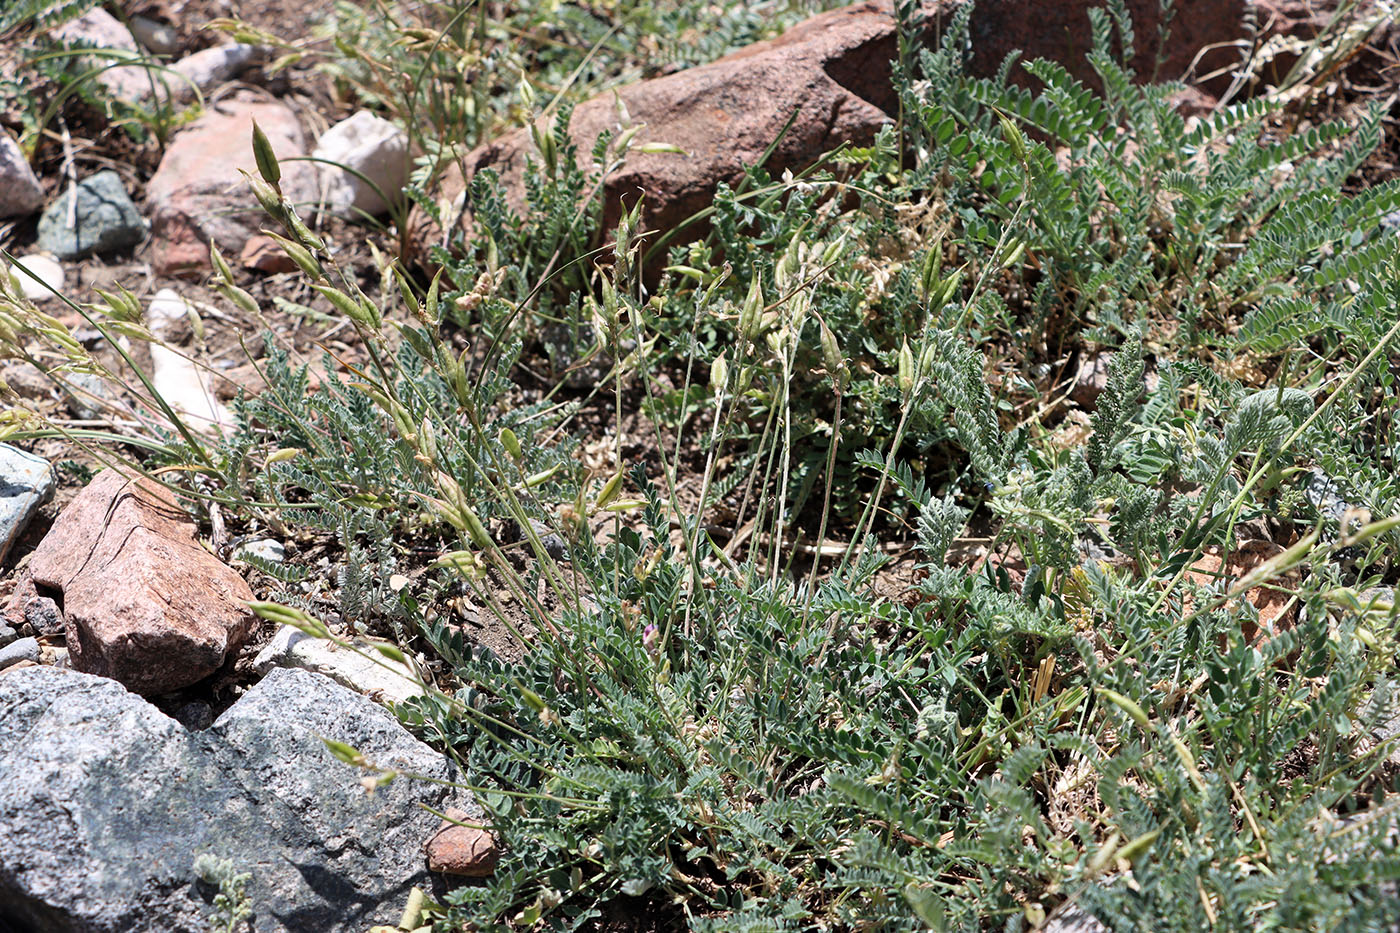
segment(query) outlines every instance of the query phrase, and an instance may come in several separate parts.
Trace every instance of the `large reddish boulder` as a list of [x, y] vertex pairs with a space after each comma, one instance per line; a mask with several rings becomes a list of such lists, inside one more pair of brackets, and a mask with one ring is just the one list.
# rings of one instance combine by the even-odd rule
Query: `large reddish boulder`
[[[306, 139], [293, 111], [281, 102], [237, 97], [224, 101], [174, 136], [146, 190], [147, 207], [152, 223], [149, 257], [157, 273], [171, 275], [199, 274], [209, 268], [209, 245], [212, 240], [226, 254], [237, 258], [247, 242], [267, 221], [239, 170], [258, 176], [251, 143], [253, 121], [263, 130], [279, 159], [306, 155]], [[311, 162], [282, 162], [282, 190], [293, 203], [313, 201], [317, 193], [316, 172]]]
[[[779, 142], [764, 166], [773, 174], [810, 165], [819, 155], [845, 142], [868, 145], [897, 108], [888, 65], [897, 52], [896, 26], [886, 3], [865, 2], [808, 19], [774, 40], [761, 42], [706, 65], [622, 88], [616, 92], [634, 125], [641, 125], [624, 165], [605, 179], [603, 229], [614, 229], [625, 206], [645, 194], [642, 221], [646, 229], [670, 230], [709, 205], [720, 182], [738, 183], [744, 167], [758, 163], [769, 145]], [[440, 188], [447, 199], [458, 199], [452, 224], [462, 220], [460, 197], [466, 179], [489, 167], [501, 175], [506, 202], [519, 213], [525, 209], [524, 170], [527, 158], [538, 159], [529, 130], [520, 129], [470, 152], [461, 166], [450, 166]], [[612, 91], [577, 106], [568, 129], [581, 157], [588, 158], [600, 133], [624, 130]], [[634, 151], [645, 143], [665, 143], [682, 148], [684, 154]]]
[[30, 572], [37, 593], [52, 597], [64, 616], [66, 641], [72, 666], [78, 670], [116, 679], [135, 692], [151, 696], [187, 686], [213, 673], [247, 639], [255, 619], [246, 607], [253, 595], [243, 578], [204, 549], [196, 539], [196, 526], [162, 486], [142, 477], [132, 481], [114, 470], [100, 473], [63, 511], [31, 557]]
[[[776, 39], [761, 42], [708, 64], [617, 90], [633, 125], [643, 125], [624, 164], [603, 181], [603, 230], [614, 229], [624, 207], [645, 194], [642, 221], [645, 229], [668, 231], [709, 206], [720, 182], [735, 184], [776, 139], [777, 144], [764, 166], [773, 174], [804, 168], [840, 144], [867, 145], [898, 114], [890, 62], [897, 56], [897, 28], [889, 0], [869, 0], [806, 20]], [[974, 72], [992, 74], [1011, 50], [1022, 49], [1025, 59], [1056, 58], [1082, 78], [1092, 73], [1084, 57], [1090, 46], [1089, 10], [1103, 0], [1004, 0], [977, 4], [971, 19]], [[530, 131], [522, 128], [477, 148], [447, 169], [439, 186], [447, 232], [417, 216], [414, 238], [421, 252], [434, 242], [446, 244], [451, 228], [470, 220], [462, 194], [466, 180], [488, 167], [498, 172], [505, 201], [519, 213], [525, 205], [524, 167], [529, 157], [539, 161]], [[1202, 45], [1237, 39], [1243, 32], [1244, 0], [1195, 0], [1171, 22], [1161, 77], [1176, 77], [1185, 71]], [[623, 130], [613, 91], [583, 102], [574, 112], [568, 132], [581, 158], [588, 158], [601, 132]], [[1139, 73], [1150, 77], [1156, 53], [1160, 14], [1157, 0], [1127, 0], [1135, 18]], [[959, 0], [938, 0], [927, 4], [927, 39], [936, 39]], [[684, 154], [634, 151], [643, 143], [668, 143], [684, 149]]]

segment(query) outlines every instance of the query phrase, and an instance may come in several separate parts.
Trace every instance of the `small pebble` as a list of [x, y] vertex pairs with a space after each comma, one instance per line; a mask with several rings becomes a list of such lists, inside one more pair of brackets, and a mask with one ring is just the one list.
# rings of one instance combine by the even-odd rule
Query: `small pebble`
[[151, 53], [159, 55], [173, 55], [179, 48], [178, 35], [174, 29], [163, 23], [145, 16], [137, 15], [129, 19], [128, 26], [135, 39]]
[[37, 282], [18, 268], [13, 268], [9, 271], [18, 280], [21, 291], [25, 297], [34, 302], [42, 302], [56, 299], [54, 292], [62, 293], [65, 281], [65, 273], [62, 265], [52, 257], [44, 254], [29, 254], [16, 259], [16, 266], [22, 266], [43, 282]]
[[500, 851], [490, 831], [477, 827], [458, 823], [477, 824], [480, 820], [457, 808], [449, 808], [444, 812], [449, 819], [443, 821], [438, 830], [425, 846], [429, 869], [435, 872], [471, 877], [488, 877], [493, 874], [500, 857]]
[[73, 338], [89, 350], [97, 349], [106, 339], [101, 330], [93, 327], [81, 326], [71, 330]]
[[1360, 596], [1361, 605], [1374, 611], [1388, 611], [1395, 606], [1396, 589], [1389, 587], [1376, 587], [1365, 590]]
[[17, 142], [8, 132], [0, 131], [0, 218], [21, 217], [26, 216], [42, 208], [44, 201], [43, 188]]
[[65, 632], [65, 620], [55, 601], [45, 596], [36, 596], [28, 599], [24, 605], [24, 620], [35, 628], [36, 633], [44, 635], [57, 635]]
[[203, 90], [211, 90], [215, 85], [235, 79], [240, 73], [266, 60], [266, 53], [263, 48], [247, 44], [231, 43], [201, 50], [179, 60], [171, 68], [187, 80], [171, 81], [172, 89], [180, 97], [192, 96], [190, 83]]
[[565, 560], [567, 554], [567, 548], [563, 539], [558, 535], [550, 531], [549, 527], [531, 518], [530, 523], [533, 531], [539, 536], [544, 549], [550, 558], [557, 561]]
[[234, 551], [233, 558], [237, 560], [246, 560], [249, 556], [272, 563], [283, 563], [286, 558], [286, 549], [284, 544], [273, 539], [266, 538], [250, 541], [240, 546]]
[[298, 269], [295, 262], [274, 240], [266, 236], [254, 236], [246, 242], [240, 254], [240, 263], [246, 268], [268, 274], [284, 274], [294, 272]]
[[1070, 394], [1070, 399], [1085, 411], [1092, 412], [1097, 409], [1097, 400], [1107, 386], [1109, 365], [1113, 357], [1112, 352], [1101, 352], [1083, 361], [1076, 376], [1076, 383]]
[[36, 638], [28, 637], [13, 642], [0, 649], [0, 670], [22, 661], [39, 662], [41, 655], [40, 648]]
[[1339, 484], [1327, 474], [1320, 471], [1313, 471], [1304, 490], [1304, 496], [1320, 513], [1338, 522], [1352, 506], [1342, 496], [1342, 490]]
[[103, 417], [106, 409], [106, 402], [110, 397], [106, 384], [101, 377], [91, 373], [74, 372], [63, 375], [67, 385], [64, 390], [64, 402], [70, 413], [74, 418], [82, 420], [94, 420]]
[[8, 645], [19, 637], [17, 632], [14, 627], [4, 623], [0, 623], [0, 648]]
[[561, 561], [567, 559], [567, 548], [564, 540], [560, 536], [553, 534], [547, 534], [540, 540], [547, 554], [553, 559], [557, 561]]
[[326, 200], [333, 211], [349, 220], [362, 214], [377, 215], [387, 213], [391, 205], [385, 198], [400, 202], [411, 164], [408, 136], [391, 122], [363, 109], [327, 130], [321, 137], [312, 156], [327, 161], [318, 165]]

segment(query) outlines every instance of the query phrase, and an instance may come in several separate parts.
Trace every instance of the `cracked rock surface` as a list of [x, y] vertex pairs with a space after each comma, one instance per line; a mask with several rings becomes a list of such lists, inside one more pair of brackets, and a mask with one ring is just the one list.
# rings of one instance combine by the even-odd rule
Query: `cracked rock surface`
[[254, 619], [246, 607], [253, 595], [244, 579], [198, 544], [195, 523], [172, 500], [165, 488], [143, 477], [133, 481], [112, 469], [99, 474], [64, 510], [32, 556], [29, 570], [38, 595], [51, 597], [66, 619], [66, 643], [76, 669], [109, 677], [144, 695], [155, 695], [190, 685], [213, 673], [248, 636]]
[[360, 783], [364, 773], [333, 758], [320, 736], [351, 744], [378, 765], [450, 781], [454, 774], [444, 758], [411, 736], [387, 710], [319, 675], [300, 670], [276, 669], [203, 732], [191, 732], [112, 680], [48, 667], [31, 667], [0, 674], [0, 927], [61, 933], [206, 933], [215, 890], [197, 878], [192, 864], [201, 854], [229, 860], [237, 872], [248, 872], [254, 931], [361, 932], [374, 923], [396, 923], [411, 887], [432, 885], [420, 844], [437, 828], [438, 818], [419, 806], [457, 806], [479, 818], [481, 812], [462, 791], [401, 777], [369, 794]]

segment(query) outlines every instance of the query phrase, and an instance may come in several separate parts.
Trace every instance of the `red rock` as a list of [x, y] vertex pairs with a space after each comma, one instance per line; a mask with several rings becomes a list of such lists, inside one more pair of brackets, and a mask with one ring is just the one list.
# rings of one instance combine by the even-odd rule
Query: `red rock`
[[23, 217], [40, 210], [44, 203], [44, 194], [42, 186], [18, 144], [6, 131], [0, 131], [0, 218]]
[[[250, 237], [268, 221], [254, 199], [239, 169], [258, 176], [251, 145], [251, 130], [255, 119], [266, 135], [279, 159], [306, 155], [305, 138], [293, 112], [281, 102], [249, 99], [239, 96], [223, 102], [176, 135], [147, 187], [147, 208], [153, 222], [149, 255], [156, 273], [171, 275], [200, 274], [209, 268], [208, 251], [211, 240], [226, 254], [238, 255]], [[283, 162], [281, 185], [286, 196], [296, 204], [316, 198], [316, 173], [310, 162]]]
[[0, 364], [0, 380], [10, 386], [20, 397], [30, 399], [47, 399], [53, 397], [55, 387], [53, 381], [35, 366], [20, 360], [11, 360]]
[[[896, 29], [888, 4], [871, 0], [809, 19], [774, 40], [761, 42], [709, 64], [619, 89], [633, 125], [644, 124], [624, 165], [604, 180], [603, 230], [614, 230], [624, 206], [645, 192], [642, 222], [646, 229], [669, 230], [710, 205], [719, 182], [738, 183], [746, 166], [756, 164], [770, 144], [783, 135], [764, 167], [774, 175], [808, 166], [821, 154], [845, 142], [867, 145], [898, 108], [888, 66], [896, 51]], [[506, 201], [517, 213], [524, 210], [523, 174], [527, 156], [535, 157], [531, 134], [523, 128], [474, 150], [465, 159], [465, 178], [489, 167], [501, 174]], [[612, 91], [577, 106], [568, 129], [581, 158], [589, 159], [595, 140], [604, 131], [622, 129]], [[440, 189], [449, 199], [463, 191], [463, 173], [454, 165], [447, 173]], [[636, 152], [636, 147], [646, 143], [666, 143], [681, 147], [685, 154]], [[428, 241], [441, 234], [424, 225], [419, 237]], [[781, 130], [797, 112], [786, 134]]]
[[471, 877], [488, 877], [493, 873], [499, 861], [500, 850], [490, 831], [471, 825], [458, 825], [459, 823], [476, 824], [478, 820], [460, 809], [448, 808], [445, 812], [448, 817], [425, 845], [429, 870], [436, 872]]
[[297, 265], [271, 237], [263, 235], [251, 237], [244, 245], [239, 256], [240, 263], [244, 268], [268, 274], [282, 274], [297, 271]]
[[19, 577], [13, 592], [3, 611], [3, 622], [17, 628], [27, 623], [34, 629], [35, 634], [43, 636], [61, 634], [65, 629], [62, 611], [52, 599], [37, 592], [30, 572], [26, 569]]
[[[78, 17], [60, 25], [51, 34], [53, 38], [75, 47], [83, 46], [138, 54], [139, 49], [135, 39], [127, 27], [115, 17], [99, 6]], [[159, 82], [159, 74], [137, 65], [114, 66], [111, 58], [93, 56], [80, 59], [80, 69], [99, 69], [94, 79], [114, 96], [129, 103], [137, 102], [150, 93], [153, 86]]]
[[37, 591], [34, 587], [31, 575], [27, 569], [18, 576], [17, 580], [3, 611], [3, 622], [17, 629], [25, 623], [25, 606], [29, 600], [39, 597]]
[[[625, 87], [616, 92], [638, 130], [631, 155], [603, 181], [603, 231], [614, 230], [624, 207], [643, 195], [643, 228], [667, 232], [710, 205], [719, 183], [738, 183], [744, 167], [757, 163], [769, 145], [782, 136], [764, 167], [775, 177], [785, 169], [800, 170], [840, 144], [866, 145], [898, 113], [890, 63], [897, 51], [897, 31], [889, 0], [870, 0], [805, 20], [778, 38], [756, 44], [706, 65]], [[976, 4], [970, 24], [974, 73], [993, 74], [1011, 50], [1022, 49], [1024, 61], [1041, 57], [1059, 60], [1076, 76], [1092, 79], [1093, 73], [1085, 57], [1090, 47], [1089, 8], [1102, 6], [1102, 0], [1003, 0]], [[522, 213], [525, 202], [523, 174], [527, 158], [538, 159], [530, 132], [522, 128], [479, 147], [446, 169], [439, 186], [440, 202], [456, 204], [443, 214], [448, 227], [471, 222], [460, 202], [466, 179], [489, 167], [500, 175], [502, 193], [509, 207]], [[1186, 70], [1200, 47], [1242, 36], [1246, 0], [1195, 0], [1172, 21], [1160, 77], [1176, 77]], [[568, 129], [581, 159], [588, 159], [601, 131], [622, 129], [612, 90], [578, 106]], [[1151, 78], [1157, 47], [1159, 0], [1127, 0], [1134, 17], [1139, 76]], [[419, 255], [446, 239], [443, 231], [415, 211], [410, 236]], [[937, 35], [959, 4], [956, 0], [936, 0], [927, 4], [929, 34]], [[635, 147], [648, 142], [678, 145], [686, 154], [637, 152]], [[1197, 70], [1228, 61], [1233, 49], [1208, 55]]]
[[[1238, 547], [1230, 552], [1228, 562], [1223, 561], [1216, 549], [1201, 556], [1187, 572], [1187, 577], [1201, 586], [1210, 586], [1223, 574], [1231, 586], [1271, 559], [1283, 553], [1284, 547], [1270, 540], [1241, 541]], [[1296, 584], [1300, 572], [1292, 570], [1281, 576], [1283, 588], [1262, 585], [1251, 588], [1243, 595], [1258, 613], [1258, 623], [1247, 621], [1242, 627], [1242, 633], [1247, 641], [1253, 642], [1262, 635], [1266, 639], [1293, 626], [1297, 616], [1297, 606], [1287, 591]], [[1187, 612], [1193, 608], [1194, 601], [1189, 597], [1183, 602]]]
[[253, 597], [244, 579], [199, 545], [195, 525], [160, 485], [143, 478], [132, 481], [110, 469], [98, 475], [63, 511], [31, 557], [30, 572], [39, 595], [51, 595], [66, 617], [66, 642], [74, 669], [116, 679], [133, 691], [150, 696], [193, 684], [216, 671], [250, 634], [254, 619], [245, 606]]

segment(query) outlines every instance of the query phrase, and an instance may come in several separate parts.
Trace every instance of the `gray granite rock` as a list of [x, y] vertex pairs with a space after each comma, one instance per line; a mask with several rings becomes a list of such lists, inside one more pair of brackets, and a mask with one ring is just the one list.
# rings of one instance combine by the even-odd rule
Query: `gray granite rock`
[[201, 701], [191, 701], [182, 704], [173, 711], [173, 717], [190, 731], [202, 731], [212, 725], [214, 719], [212, 709], [209, 704]]
[[36, 638], [30, 637], [16, 640], [0, 649], [0, 671], [21, 661], [39, 662], [41, 657], [39, 645]]
[[102, 417], [111, 398], [111, 392], [103, 378], [93, 373], [64, 373], [63, 402], [74, 418], [81, 420], [93, 420]]
[[0, 621], [0, 647], [4, 647], [14, 641], [19, 637], [18, 633], [13, 626]]
[[67, 190], [51, 204], [41, 217], [38, 228], [38, 247], [66, 260], [82, 258], [95, 253], [106, 253], [136, 245], [146, 235], [146, 225], [126, 191], [120, 177], [114, 170], [104, 170], [83, 180], [76, 185], [77, 207], [70, 217], [69, 205], [74, 191]]
[[373, 923], [396, 923], [412, 886], [431, 886], [421, 846], [437, 827], [437, 818], [417, 806], [462, 806], [464, 791], [400, 778], [368, 795], [359, 782], [364, 774], [335, 760], [320, 741], [320, 735], [353, 745], [376, 763], [443, 779], [454, 776], [445, 759], [409, 735], [388, 711], [316, 674], [276, 669], [203, 732], [191, 732], [115, 681], [37, 666], [0, 675], [0, 925], [54, 932], [122, 931], [126, 933], [205, 933], [215, 890], [197, 878], [193, 865], [200, 855], [229, 860], [236, 871], [250, 873], [251, 930], [361, 933]]
[[24, 601], [23, 610], [24, 622], [31, 626], [37, 634], [48, 636], [63, 635], [65, 631], [65, 619], [57, 604], [52, 598], [37, 594]]
[[4, 562], [14, 542], [23, 531], [39, 508], [52, 497], [54, 489], [54, 479], [51, 467], [47, 460], [9, 445], [0, 444], [0, 563]]

